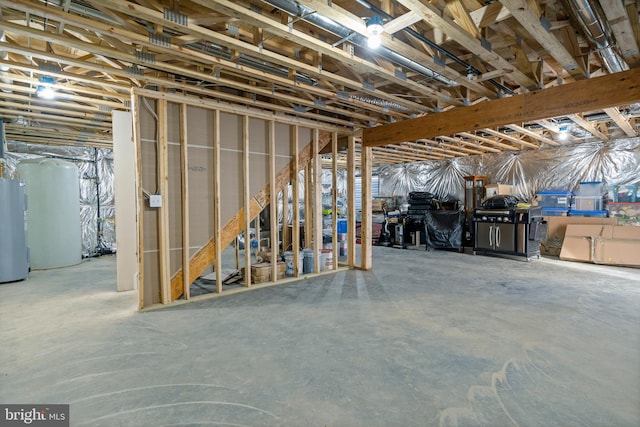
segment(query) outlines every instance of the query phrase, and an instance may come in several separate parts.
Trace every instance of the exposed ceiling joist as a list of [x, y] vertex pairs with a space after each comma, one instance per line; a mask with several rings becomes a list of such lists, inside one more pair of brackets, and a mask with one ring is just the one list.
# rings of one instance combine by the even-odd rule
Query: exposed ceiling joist
[[458, 43], [463, 46], [488, 64], [490, 64], [495, 68], [504, 70], [507, 75], [511, 76], [514, 80], [526, 88], [533, 89], [536, 87], [536, 83], [523, 73], [514, 67], [502, 57], [491, 51], [482, 45], [481, 41], [473, 37], [448, 18], [439, 10], [433, 5], [417, 0], [397, 0], [410, 10], [419, 15], [428, 23], [440, 29]]
[[527, 6], [527, 0], [500, 0], [500, 3], [507, 8], [518, 21], [541, 45], [545, 46], [550, 55], [567, 71], [575, 78], [585, 78], [586, 74], [585, 70], [567, 50], [557, 38], [541, 24], [541, 16], [531, 8]]
[[[620, 71], [639, 67], [640, 13], [636, 0], [593, 0], [589, 10], [604, 10], [591, 16], [601, 30], [598, 37], [576, 20], [576, 1], [516, 0], [485, 2], [474, 0], [241, 0], [117, 0], [106, 2], [99, 0], [0, 0], [0, 89], [5, 95], [0, 101], [0, 110], [12, 137], [39, 142], [45, 134], [57, 143], [66, 141], [50, 131], [55, 128], [77, 144], [110, 145], [108, 120], [112, 109], [129, 109], [131, 87], [145, 87], [181, 97], [199, 97], [202, 103], [218, 102], [230, 111], [250, 112], [258, 117], [277, 117], [297, 124], [348, 133], [380, 136], [373, 144], [386, 145], [391, 135], [397, 146], [385, 154], [378, 152], [375, 162], [395, 163], [560, 145], [556, 137], [571, 118], [587, 131], [573, 130], [563, 145], [595, 140], [605, 141], [638, 136], [638, 111], [633, 90], [611, 76], [639, 78], [638, 74], [625, 74]], [[377, 14], [385, 20], [381, 47], [368, 49], [366, 20]], [[38, 98], [35, 90], [43, 77], [53, 77], [58, 98], [49, 101]], [[573, 86], [572, 79], [589, 84]], [[531, 98], [518, 98], [533, 90]]]

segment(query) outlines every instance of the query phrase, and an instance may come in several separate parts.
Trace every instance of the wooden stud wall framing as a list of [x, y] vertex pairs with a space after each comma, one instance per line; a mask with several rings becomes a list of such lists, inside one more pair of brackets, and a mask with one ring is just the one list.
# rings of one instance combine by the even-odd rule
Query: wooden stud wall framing
[[141, 139], [140, 116], [140, 97], [131, 90], [131, 109], [133, 121], [133, 136], [136, 146], [135, 150], [136, 154], [136, 192], [137, 194], [136, 213], [138, 233], [138, 246], [137, 250], [138, 266], [137, 288], [138, 290], [138, 309], [144, 308], [144, 250], [143, 239], [144, 235], [143, 209], [144, 198], [142, 182], [142, 154]]
[[[158, 303], [168, 304], [183, 295], [185, 299], [191, 298], [189, 287], [194, 280], [213, 264], [216, 280], [216, 294], [222, 293], [222, 252], [238, 233], [245, 231], [245, 286], [251, 286], [252, 263], [250, 229], [253, 222], [258, 226], [260, 212], [270, 204], [270, 239], [272, 256], [271, 279], [276, 282], [278, 274], [277, 261], [279, 256], [278, 197], [281, 190], [283, 197], [283, 242], [291, 242], [291, 246], [281, 248], [293, 252], [295, 277], [299, 275], [300, 251], [299, 169], [305, 168], [306, 207], [305, 216], [307, 220], [305, 246], [314, 249], [314, 273], [322, 271], [320, 252], [322, 245], [322, 165], [320, 152], [331, 139], [333, 158], [333, 203], [337, 206], [337, 132], [329, 133], [299, 127], [289, 123], [279, 134], [289, 136], [289, 146], [285, 151], [291, 160], [283, 165], [282, 145], [278, 149], [277, 138], [277, 121], [267, 120], [257, 126], [266, 126], [266, 139], [262, 141], [266, 168], [261, 172], [266, 179], [264, 184], [260, 182], [260, 173], [253, 171], [251, 140], [252, 125], [250, 116], [233, 113], [239, 120], [238, 143], [242, 147], [237, 158], [243, 171], [237, 182], [242, 193], [239, 212], [224, 224], [222, 218], [221, 175], [225, 176], [222, 149], [230, 152], [221, 132], [221, 112], [214, 103], [207, 109], [201, 103], [178, 102], [165, 93], [144, 91], [144, 96], [155, 101], [155, 106], [141, 115], [140, 107], [143, 95], [132, 89], [132, 111], [134, 115], [134, 135], [136, 146], [138, 230], [139, 235], [138, 268], [139, 309]], [[162, 197], [162, 208], [147, 209], [142, 180], [144, 164], [147, 181], [154, 177], [158, 180], [158, 192]], [[213, 231], [209, 241], [192, 255], [190, 246], [202, 244], [195, 241], [201, 227], [209, 227], [213, 222]], [[207, 124], [201, 131], [208, 135], [204, 142], [198, 141], [203, 135], [189, 129], [195, 123], [190, 114], [200, 115], [208, 114]], [[196, 197], [193, 188], [197, 172], [207, 172], [207, 190]], [[152, 231], [158, 236], [145, 235], [143, 227], [143, 211], [152, 221]], [[200, 158], [190, 150], [209, 150], [201, 169], [194, 167]], [[153, 140], [157, 149], [151, 143], [142, 147], [143, 135], [158, 135]], [[182, 251], [182, 256], [171, 259], [171, 243], [177, 243], [176, 248]], [[300, 135], [310, 136], [309, 144], [300, 152]], [[143, 274], [145, 261], [145, 236], [152, 246], [147, 248], [147, 277]], [[183, 219], [176, 221], [170, 208], [177, 207], [176, 203], [182, 203], [178, 213]], [[200, 211], [193, 207], [208, 200], [210, 211]], [[333, 209], [334, 238], [337, 243], [337, 209]], [[174, 119], [178, 122], [169, 127], [171, 112], [177, 107], [178, 113]], [[352, 233], [355, 241], [355, 210], [350, 215]], [[250, 193], [258, 191], [251, 185], [250, 176], [255, 181], [253, 185], [264, 185], [255, 196]], [[179, 145], [179, 150], [169, 155], [169, 144]], [[289, 208], [289, 183], [292, 189], [292, 206]], [[338, 243], [334, 245], [334, 260], [337, 260]], [[351, 153], [351, 166], [355, 168], [355, 154]], [[224, 132], [235, 132], [233, 127], [229, 127]], [[349, 249], [351, 254], [356, 254], [352, 244]], [[354, 198], [352, 181], [350, 199]], [[172, 269], [179, 269], [172, 278]], [[169, 138], [179, 139], [179, 143], [173, 142]], [[179, 165], [180, 170], [177, 174], [174, 168]], [[293, 226], [288, 228], [289, 218]], [[158, 121], [151, 119], [157, 114]]]
[[219, 110], [213, 110], [213, 122], [214, 168], [214, 236], [215, 258], [215, 265], [214, 263], [216, 282], [216, 294], [222, 294], [222, 259], [221, 234], [222, 227], [221, 216], [220, 183], [221, 178], [220, 173], [221, 164], [220, 157], [220, 114]]
[[[274, 282], [278, 280], [277, 270], [278, 250], [279, 246], [278, 213], [278, 191], [270, 191], [270, 232], [271, 254], [272, 265], [271, 272], [271, 277]], [[271, 121], [267, 121], [267, 135], [269, 150], [269, 181], [271, 190], [276, 188], [276, 173], [277, 175], [276, 165], [275, 123]]]
[[332, 167], [332, 191], [331, 195], [332, 199], [332, 248], [333, 268], [337, 270], [338, 264], [339, 248], [337, 220], [338, 216], [337, 210], [337, 197], [338, 193], [337, 176], [338, 170], [337, 166], [338, 160], [338, 135], [334, 132], [331, 136]]
[[361, 250], [361, 268], [367, 270], [372, 267], [372, 198], [371, 194], [372, 166], [372, 149], [369, 147], [361, 147], [361, 180], [362, 184], [361, 189]]
[[285, 185], [282, 191], [282, 202], [283, 215], [282, 232], [283, 250], [284, 252], [288, 251], [293, 250], [291, 234], [289, 228], [289, 221], [290, 217], [288, 199], [289, 201], [289, 185]]
[[[319, 153], [319, 132], [317, 129], [313, 131], [313, 137], [312, 141], [313, 147], [312, 167], [313, 175], [313, 184], [312, 188], [313, 200], [313, 204], [312, 215], [314, 227], [313, 234], [313, 246], [314, 272], [317, 273], [321, 271], [320, 258], [319, 254], [323, 246], [323, 224], [322, 201], [322, 175], [321, 156]], [[305, 213], [306, 218], [309, 213]]]
[[169, 214], [168, 155], [168, 115], [167, 110], [168, 106], [166, 100], [159, 100], [158, 103], [158, 168], [159, 192], [162, 198], [162, 206], [158, 209], [159, 217], [158, 226], [159, 246], [161, 303], [166, 304], [171, 303], [170, 282], [170, 250], [169, 227]]
[[[300, 242], [300, 231], [299, 198], [299, 174], [297, 169], [293, 168], [291, 170], [292, 198], [292, 245], [294, 269], [294, 276], [298, 277], [301, 272], [299, 272]], [[294, 157], [294, 164], [298, 164], [299, 140], [299, 129], [297, 125], [293, 125], [292, 128], [292, 146], [291, 151]]]
[[179, 104], [180, 124], [181, 170], [181, 186], [182, 208], [182, 267], [184, 272], [183, 279], [183, 286], [184, 298], [188, 300], [190, 297], [190, 284], [188, 280], [189, 276], [190, 244], [189, 234], [190, 234], [189, 220], [188, 173], [188, 151], [187, 147], [188, 143], [187, 118], [187, 106], [183, 104]]
[[313, 222], [312, 218], [314, 213], [312, 209], [313, 204], [313, 172], [312, 168], [313, 156], [312, 158], [304, 169], [305, 182], [304, 217], [304, 248], [310, 248], [313, 240]]
[[355, 251], [356, 245], [356, 220], [355, 197], [355, 179], [356, 169], [355, 164], [356, 160], [355, 151], [355, 140], [351, 135], [348, 139], [347, 156], [347, 194], [348, 214], [347, 247], [347, 263], [350, 268], [356, 267], [356, 255]]
[[250, 203], [250, 161], [249, 138], [249, 119], [246, 115], [242, 117], [242, 135], [241, 135], [243, 147], [243, 198], [244, 220], [244, 255], [245, 273], [244, 278], [246, 287], [251, 287], [251, 243], [250, 230], [251, 226]]

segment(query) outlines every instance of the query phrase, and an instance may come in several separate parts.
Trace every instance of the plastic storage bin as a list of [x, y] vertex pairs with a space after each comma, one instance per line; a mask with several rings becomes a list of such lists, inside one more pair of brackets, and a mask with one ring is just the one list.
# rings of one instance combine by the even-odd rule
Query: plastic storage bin
[[562, 208], [567, 209], [571, 206], [571, 202], [573, 194], [571, 191], [542, 191], [537, 193], [538, 205], [543, 208]]
[[574, 204], [571, 210], [582, 211], [599, 211], [603, 209], [603, 201], [602, 196], [574, 196]]
[[595, 196], [602, 197], [603, 191], [603, 183], [600, 181], [593, 182], [580, 182], [579, 186], [578, 195], [579, 197]]
[[543, 217], [560, 216], [567, 216], [569, 211], [567, 208], [542, 208], [541, 212]]
[[592, 217], [605, 218], [609, 217], [608, 216], [608, 211], [606, 210], [596, 210], [590, 211], [586, 210], [584, 211], [576, 210], [572, 210], [570, 211], [569, 212], [570, 216]]
[[635, 202], [639, 201], [637, 195], [640, 190], [640, 186], [636, 185], [615, 185], [613, 193], [613, 202]]

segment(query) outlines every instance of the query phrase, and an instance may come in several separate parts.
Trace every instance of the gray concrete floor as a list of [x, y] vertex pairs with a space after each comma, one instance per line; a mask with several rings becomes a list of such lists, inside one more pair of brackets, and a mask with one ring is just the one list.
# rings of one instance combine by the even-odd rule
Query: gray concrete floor
[[0, 403], [70, 403], [72, 426], [497, 426], [640, 426], [640, 270], [561, 262], [545, 258], [528, 262], [444, 251], [431, 252], [374, 247], [374, 271], [348, 271], [156, 311], [137, 313], [135, 292], [115, 293], [115, 258], [90, 259], [72, 268], [33, 272], [27, 281], [0, 285]]

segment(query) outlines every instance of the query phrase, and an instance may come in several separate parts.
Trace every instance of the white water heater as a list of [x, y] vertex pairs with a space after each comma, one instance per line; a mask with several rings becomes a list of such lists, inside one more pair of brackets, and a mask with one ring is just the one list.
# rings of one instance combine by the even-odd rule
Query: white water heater
[[0, 176], [0, 283], [9, 282], [25, 279], [28, 275], [28, 253], [25, 229], [25, 212], [26, 204], [24, 187], [17, 179], [5, 179]]
[[82, 250], [78, 169], [74, 163], [57, 159], [40, 158], [20, 161], [17, 170], [20, 178], [25, 184], [28, 201], [27, 220], [27, 240], [30, 252], [30, 268], [35, 269], [48, 269], [68, 266], [80, 263], [82, 258]]

